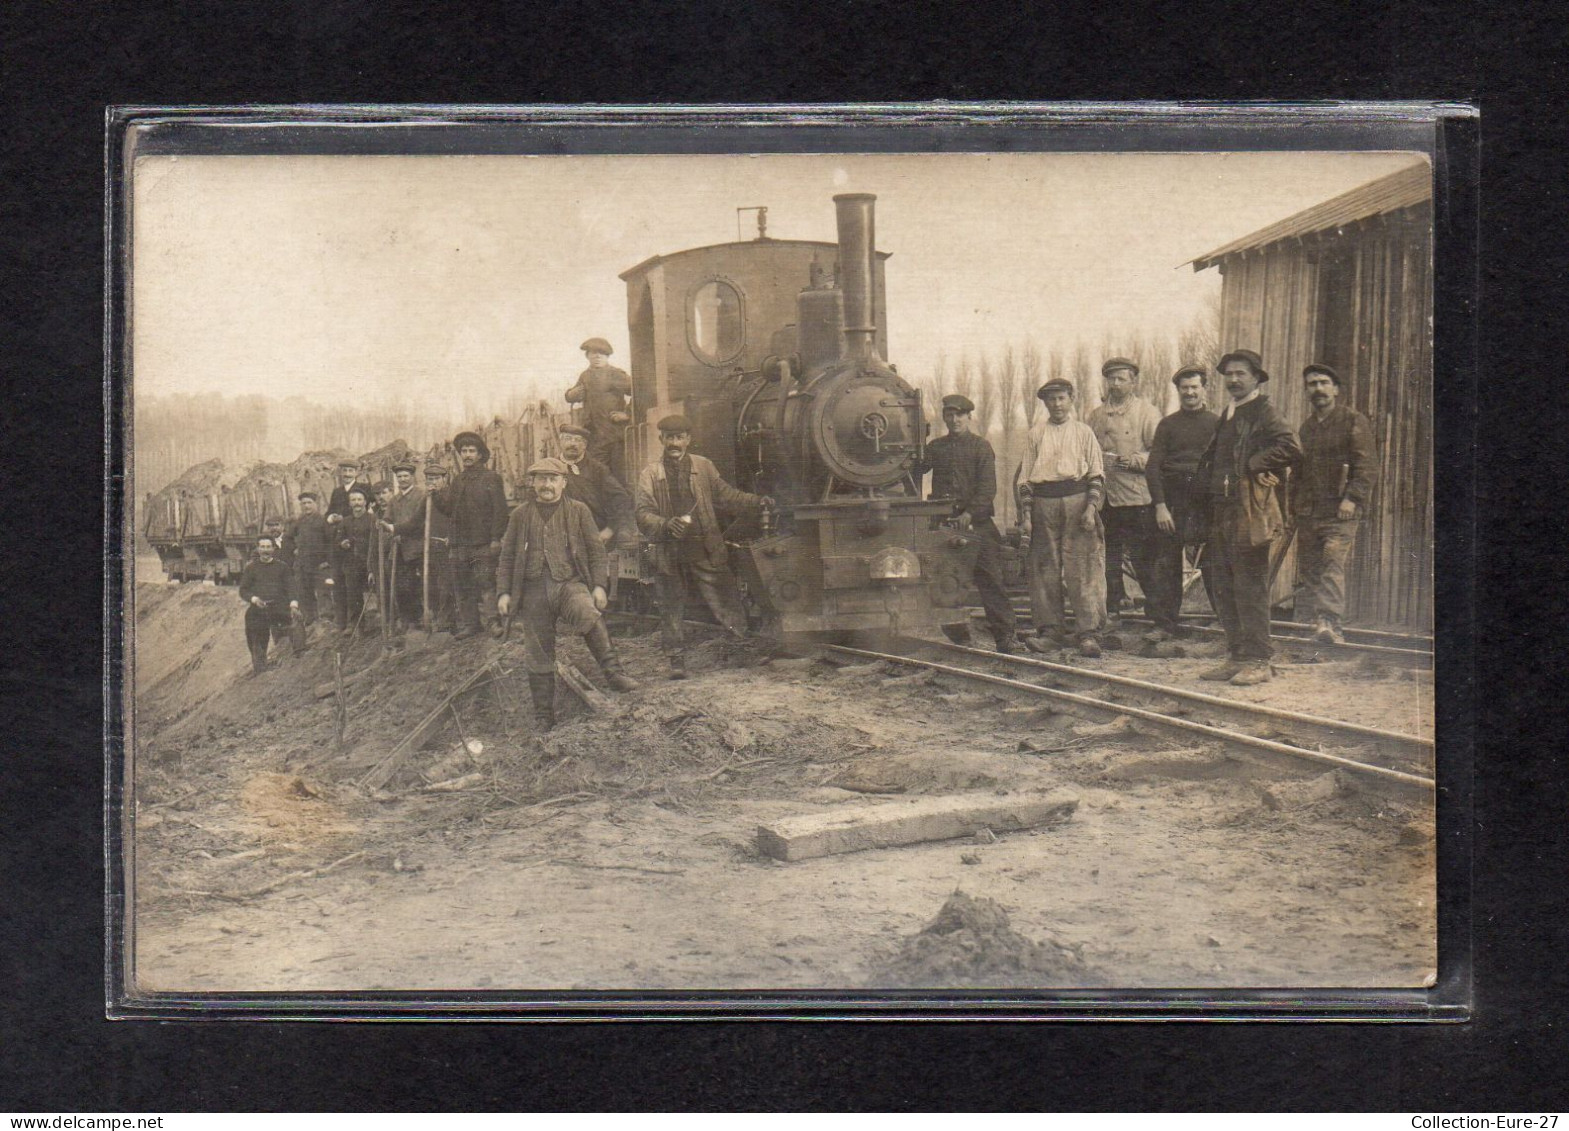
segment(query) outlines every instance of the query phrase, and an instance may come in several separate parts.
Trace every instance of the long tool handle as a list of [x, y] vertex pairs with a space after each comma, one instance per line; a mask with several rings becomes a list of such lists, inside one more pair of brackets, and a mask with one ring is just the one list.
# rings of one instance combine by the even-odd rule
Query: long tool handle
[[430, 569], [431, 555], [432, 497], [427, 493], [425, 500], [425, 507], [422, 554], [422, 624], [428, 638], [433, 632], [433, 624], [430, 605], [431, 585]]

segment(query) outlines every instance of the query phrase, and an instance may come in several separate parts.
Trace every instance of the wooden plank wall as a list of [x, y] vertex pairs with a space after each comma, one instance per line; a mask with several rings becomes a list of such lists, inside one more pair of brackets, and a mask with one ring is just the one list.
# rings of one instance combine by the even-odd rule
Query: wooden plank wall
[[[1379, 442], [1380, 473], [1348, 572], [1348, 619], [1361, 624], [1398, 626], [1430, 632], [1433, 627], [1431, 284], [1430, 225], [1425, 207], [1347, 229], [1315, 245], [1294, 243], [1230, 257], [1224, 262], [1221, 325], [1222, 349], [1250, 348], [1258, 350], [1273, 378], [1266, 391], [1289, 422], [1299, 425], [1307, 413], [1299, 372], [1312, 360], [1321, 338], [1318, 260], [1327, 245], [1352, 254], [1354, 273], [1351, 335], [1355, 360], [1346, 375], [1348, 403], [1369, 417]], [[1271, 595], [1273, 602], [1288, 599], [1295, 576], [1294, 554], [1285, 562]]]

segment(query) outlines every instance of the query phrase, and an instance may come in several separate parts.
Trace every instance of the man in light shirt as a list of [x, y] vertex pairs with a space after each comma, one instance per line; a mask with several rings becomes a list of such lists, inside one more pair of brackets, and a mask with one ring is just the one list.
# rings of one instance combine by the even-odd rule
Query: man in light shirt
[[[1073, 418], [1074, 386], [1062, 377], [1047, 381], [1036, 393], [1046, 406], [1046, 415], [1031, 430], [1020, 471], [1020, 494], [1030, 503], [1030, 589], [1034, 632], [1024, 643], [1035, 652], [1046, 652], [1056, 644], [1076, 644], [1081, 655], [1099, 657], [1106, 618], [1105, 555], [1100, 510], [1105, 497], [1105, 472], [1101, 446], [1089, 426]], [[1064, 596], [1074, 611], [1075, 631], [1070, 635], [1065, 625]]]
[[1114, 619], [1128, 603], [1124, 585], [1124, 561], [1131, 561], [1135, 577], [1148, 602], [1153, 570], [1152, 552], [1156, 535], [1154, 509], [1144, 472], [1160, 415], [1155, 407], [1135, 393], [1139, 368], [1131, 359], [1116, 357], [1107, 360], [1102, 366], [1105, 400], [1086, 419], [1101, 446], [1106, 470], [1106, 499], [1102, 514], [1104, 530], [1108, 616]]

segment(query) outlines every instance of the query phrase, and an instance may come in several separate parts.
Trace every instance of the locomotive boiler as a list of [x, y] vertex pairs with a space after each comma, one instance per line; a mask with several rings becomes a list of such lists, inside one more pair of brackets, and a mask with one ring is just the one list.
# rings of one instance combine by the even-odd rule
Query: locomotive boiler
[[777, 631], [787, 634], [872, 630], [906, 631], [965, 622], [963, 603], [977, 550], [970, 540], [943, 525], [952, 510], [946, 502], [921, 500], [919, 468], [927, 436], [921, 393], [885, 360], [886, 332], [882, 283], [887, 255], [875, 250], [875, 197], [870, 194], [835, 195], [838, 244], [769, 238], [762, 212], [757, 238], [656, 257], [627, 272], [635, 428], [629, 430], [628, 466], [638, 466], [657, 451], [653, 425], [667, 413], [682, 413], [694, 424], [694, 449], [714, 459], [722, 474], [744, 489], [774, 497], [779, 509], [758, 527], [743, 519], [728, 531], [748, 592]]

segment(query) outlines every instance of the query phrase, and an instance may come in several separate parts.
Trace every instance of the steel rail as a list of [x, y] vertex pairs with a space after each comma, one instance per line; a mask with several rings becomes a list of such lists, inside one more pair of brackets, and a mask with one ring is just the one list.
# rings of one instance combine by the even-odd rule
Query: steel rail
[[1039, 669], [1086, 682], [1129, 688], [1240, 715], [1272, 720], [1401, 747], [1431, 764], [1434, 754], [1434, 741], [1421, 736], [1214, 695], [1111, 673], [1054, 662], [1031, 656], [1010, 655], [948, 642], [915, 637], [901, 637], [901, 643], [961, 653], [1004, 664]]
[[1435, 786], [1432, 778], [1360, 762], [1349, 758], [1306, 749], [1163, 714], [1143, 708], [1119, 704], [1004, 677], [913, 657], [830, 644], [826, 650], [840, 654], [924, 668], [945, 674], [1003, 687], [1102, 711], [1108, 711], [1210, 739], [1257, 750], [1295, 763], [1308, 762], [1329, 770], [1338, 769], [1384, 787], [1432, 800]]
[[[1430, 664], [1434, 658], [1431, 649], [1398, 648], [1393, 646], [1350, 642], [1326, 644], [1301, 635], [1271, 631], [1270, 639], [1298, 645], [1307, 644], [1319, 649], [1337, 652], [1346, 652], [1356, 655], [1370, 655]], [[1224, 636], [1224, 629], [1218, 626], [1190, 624], [1183, 625], [1187, 632], [1211, 636]], [[1028, 603], [1014, 602], [1015, 612], [1028, 615]], [[1272, 621], [1272, 629], [1279, 626]]]
[[[1354, 643], [1384, 643], [1394, 646], [1405, 645], [1411, 650], [1432, 652], [1434, 638], [1430, 635], [1417, 633], [1403, 633], [1346, 626], [1342, 626], [1342, 631], [1348, 638], [1355, 637], [1368, 639], [1350, 641]], [[1288, 631], [1276, 634], [1288, 639], [1299, 634], [1309, 639], [1317, 626], [1301, 622], [1278, 620], [1271, 620], [1271, 630], [1283, 629]], [[1213, 613], [1191, 613], [1183, 615], [1183, 619], [1190, 624], [1194, 621], [1207, 622], [1206, 627], [1218, 619]], [[1121, 619], [1145, 623], [1154, 623], [1147, 614], [1124, 612]]]

